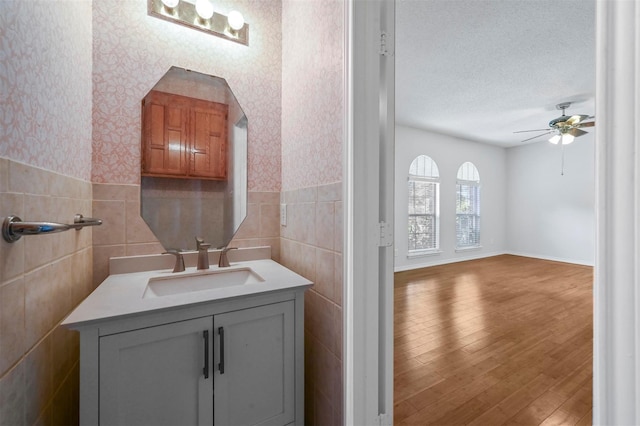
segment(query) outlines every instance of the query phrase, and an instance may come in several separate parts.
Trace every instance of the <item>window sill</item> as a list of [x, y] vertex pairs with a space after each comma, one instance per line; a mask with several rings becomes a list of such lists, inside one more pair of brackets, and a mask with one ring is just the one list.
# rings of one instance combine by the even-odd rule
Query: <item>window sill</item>
[[466, 247], [461, 248], [457, 248], [456, 247], [455, 252], [460, 252], [473, 251], [482, 249], [482, 246], [480, 245], [476, 246]]
[[417, 251], [406, 254], [408, 259], [415, 258], [424, 257], [438, 255], [442, 253], [442, 251], [440, 250], [425, 250], [421, 251]]

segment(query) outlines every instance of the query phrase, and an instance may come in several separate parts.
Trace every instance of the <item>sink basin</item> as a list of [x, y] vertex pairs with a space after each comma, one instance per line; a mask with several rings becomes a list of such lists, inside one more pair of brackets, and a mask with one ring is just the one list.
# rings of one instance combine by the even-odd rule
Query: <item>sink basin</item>
[[230, 270], [208, 270], [174, 276], [163, 276], [150, 278], [142, 298], [149, 298], [203, 291], [243, 285], [264, 282], [264, 279], [250, 268], [241, 268]]

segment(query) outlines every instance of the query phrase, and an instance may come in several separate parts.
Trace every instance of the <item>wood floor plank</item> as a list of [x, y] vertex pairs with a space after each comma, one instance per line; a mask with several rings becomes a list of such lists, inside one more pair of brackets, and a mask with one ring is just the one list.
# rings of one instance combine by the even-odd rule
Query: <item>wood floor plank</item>
[[592, 341], [592, 267], [507, 255], [395, 273], [394, 352], [395, 356], [394, 423], [401, 425], [453, 425], [474, 424], [479, 425], [518, 424], [522, 425], [591, 424]]

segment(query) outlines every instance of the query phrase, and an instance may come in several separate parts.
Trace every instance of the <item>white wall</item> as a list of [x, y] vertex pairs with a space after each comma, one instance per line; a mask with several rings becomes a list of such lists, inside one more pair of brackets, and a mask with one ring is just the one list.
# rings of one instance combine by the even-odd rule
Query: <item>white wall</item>
[[592, 132], [577, 139], [572, 144], [565, 146], [565, 159], [564, 176], [561, 175], [561, 147], [546, 143], [535, 143], [507, 150], [507, 251], [515, 254], [581, 264], [593, 265], [595, 250], [595, 226], [594, 137]]
[[[407, 127], [396, 126], [395, 189], [395, 271], [406, 270], [504, 253], [506, 249], [506, 216], [507, 182], [506, 150], [501, 148]], [[421, 257], [407, 258], [408, 247], [407, 238], [407, 206], [408, 202], [407, 183], [409, 167], [414, 158], [421, 154], [428, 155], [437, 163], [440, 174], [440, 253]], [[472, 161], [479, 170], [481, 186], [481, 249], [461, 252], [455, 252], [455, 210], [456, 180], [458, 168], [466, 161]]]

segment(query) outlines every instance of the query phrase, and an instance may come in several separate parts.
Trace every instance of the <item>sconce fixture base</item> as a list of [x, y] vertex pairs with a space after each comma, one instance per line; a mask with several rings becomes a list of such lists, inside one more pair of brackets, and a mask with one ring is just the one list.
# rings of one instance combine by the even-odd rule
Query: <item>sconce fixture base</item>
[[227, 16], [214, 12], [212, 17], [207, 20], [202, 20], [196, 11], [195, 5], [186, 1], [180, 1], [176, 7], [169, 9], [164, 6], [161, 0], [148, 0], [148, 15], [171, 22], [175, 23], [229, 40], [238, 43], [249, 46], [249, 24], [245, 24], [240, 30], [234, 30], [229, 27]]

